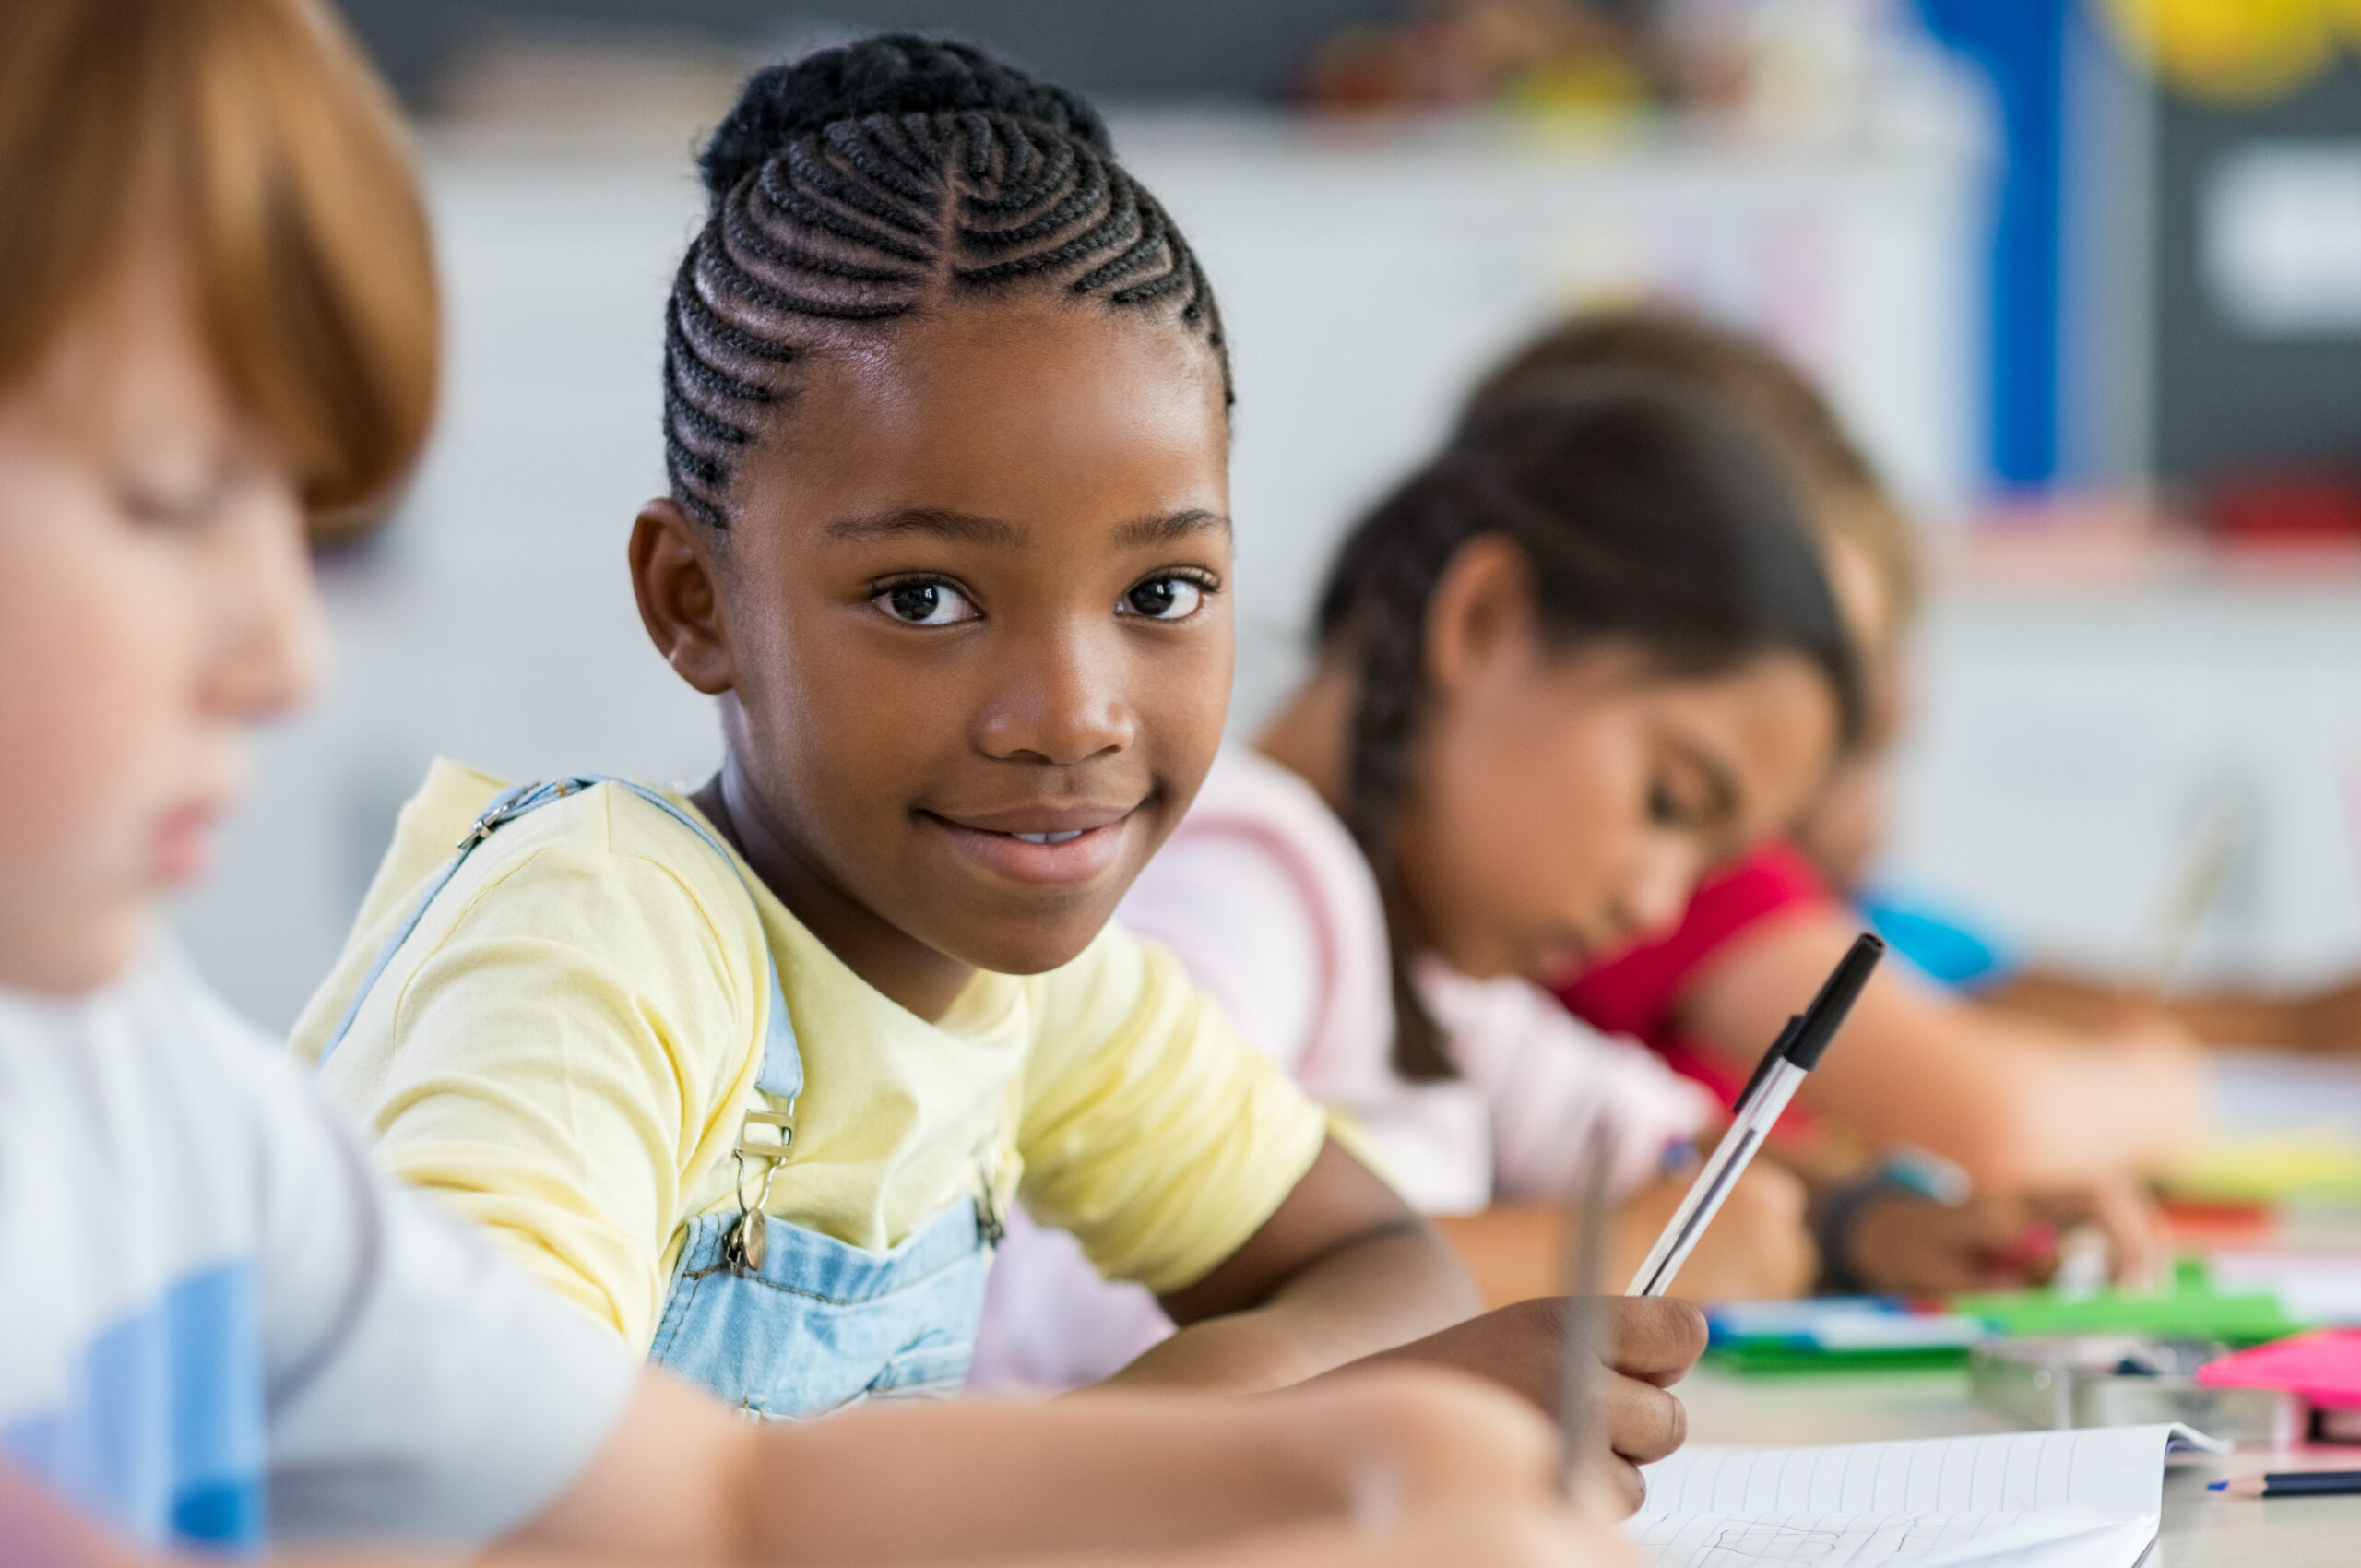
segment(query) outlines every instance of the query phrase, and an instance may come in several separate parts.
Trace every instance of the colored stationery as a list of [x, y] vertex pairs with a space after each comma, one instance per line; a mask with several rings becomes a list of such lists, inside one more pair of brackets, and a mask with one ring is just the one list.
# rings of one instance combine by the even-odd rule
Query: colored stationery
[[2361, 1470], [2327, 1470], [2318, 1471], [2271, 1472], [2263, 1475], [2213, 1481], [2209, 1489], [2231, 1498], [2263, 1498], [2286, 1496], [2361, 1494]]

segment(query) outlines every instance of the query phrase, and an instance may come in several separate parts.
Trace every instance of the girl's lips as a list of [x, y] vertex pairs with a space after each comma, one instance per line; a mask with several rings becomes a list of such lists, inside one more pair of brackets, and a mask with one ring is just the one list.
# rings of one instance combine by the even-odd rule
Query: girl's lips
[[[922, 814], [944, 831], [957, 849], [990, 872], [1014, 881], [1035, 885], [1073, 885], [1089, 883], [1110, 870], [1121, 856], [1124, 833], [1133, 817], [1128, 814], [1111, 823], [1080, 830], [1065, 829], [1026, 836], [974, 827], [930, 814]], [[1058, 837], [1059, 842], [1035, 841]]]
[[220, 813], [219, 808], [207, 802], [181, 807], [161, 818], [151, 839], [152, 862], [160, 880], [171, 885], [184, 885], [202, 877], [212, 861], [212, 831]]

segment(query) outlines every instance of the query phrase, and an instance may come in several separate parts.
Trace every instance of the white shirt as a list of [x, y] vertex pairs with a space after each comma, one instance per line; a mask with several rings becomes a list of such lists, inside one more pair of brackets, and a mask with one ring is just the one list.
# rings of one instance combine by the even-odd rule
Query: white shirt
[[176, 954], [163, 953], [107, 991], [68, 1001], [0, 991], [0, 1460], [26, 1471], [99, 1520], [145, 1544], [254, 1546], [267, 1537], [482, 1542], [530, 1519], [580, 1473], [614, 1428], [640, 1374], [636, 1363], [592, 1324], [513, 1271], [479, 1241], [374, 1173], [279, 1051], [212, 996]]

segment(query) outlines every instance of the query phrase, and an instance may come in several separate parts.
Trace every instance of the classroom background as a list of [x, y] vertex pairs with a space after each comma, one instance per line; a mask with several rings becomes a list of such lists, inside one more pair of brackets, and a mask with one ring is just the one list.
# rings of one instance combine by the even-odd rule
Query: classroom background
[[449, 375], [437, 434], [395, 528], [323, 565], [338, 654], [333, 697], [267, 736], [260, 789], [229, 834], [224, 872], [179, 909], [179, 929], [207, 973], [257, 1019], [284, 1027], [333, 958], [399, 804], [438, 751], [516, 778], [590, 769], [688, 780], [718, 754], [711, 708], [673, 679], [641, 634], [623, 565], [629, 518], [663, 483], [658, 414], [660, 302], [702, 207], [690, 154], [753, 65], [891, 24], [969, 37], [1110, 104], [1118, 146], [1182, 221], [1215, 279], [1235, 348], [1240, 658], [1233, 730], [1250, 728], [1298, 669], [1313, 577], [1341, 529], [1434, 443], [1477, 368], [1559, 312], [1608, 302], [1675, 301], [1768, 335], [1823, 380], [1921, 523], [1937, 576], [1886, 878], [1991, 924], [2021, 945], [2106, 974], [2138, 965], [2190, 844], [2229, 823], [2236, 854], [2188, 951], [2185, 979], [2323, 979], [2361, 958], [2361, 7], [2054, 0], [343, 0], [416, 115], [448, 291]]

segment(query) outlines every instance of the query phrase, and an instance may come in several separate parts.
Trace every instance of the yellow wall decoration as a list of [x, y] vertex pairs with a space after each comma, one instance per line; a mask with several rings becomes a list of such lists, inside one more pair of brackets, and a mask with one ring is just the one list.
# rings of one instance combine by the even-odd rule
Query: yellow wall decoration
[[2255, 104], [2276, 99], [2305, 86], [2324, 69], [2334, 54], [2339, 32], [2361, 43], [2361, 0], [2101, 0], [2118, 37], [2134, 58], [2148, 62], [2169, 85], [2194, 99], [2224, 105]]

